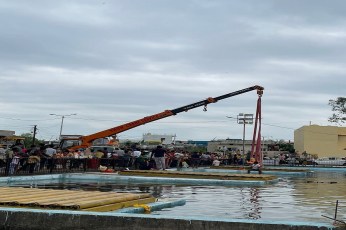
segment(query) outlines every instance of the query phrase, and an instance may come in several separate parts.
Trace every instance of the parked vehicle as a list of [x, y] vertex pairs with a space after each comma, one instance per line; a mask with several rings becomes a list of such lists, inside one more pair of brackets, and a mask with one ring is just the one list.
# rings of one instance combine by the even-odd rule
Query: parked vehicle
[[264, 166], [265, 165], [269, 165], [267, 166], [274, 165], [272, 166], [279, 165], [279, 159], [273, 159], [266, 157], [265, 157], [262, 162]]
[[317, 165], [323, 165], [340, 166], [346, 166], [346, 158], [329, 157], [323, 157], [325, 158], [321, 158], [314, 160], [314, 163]]

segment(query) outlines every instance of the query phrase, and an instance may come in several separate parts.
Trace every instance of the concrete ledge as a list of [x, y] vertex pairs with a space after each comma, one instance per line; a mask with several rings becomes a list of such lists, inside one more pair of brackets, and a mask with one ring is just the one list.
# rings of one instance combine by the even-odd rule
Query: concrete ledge
[[70, 211], [45, 211], [30, 209], [4, 208], [0, 210], [0, 229], [22, 230], [24, 229], [29, 230], [33, 229], [38, 230], [43, 230], [50, 229], [54, 230], [71, 229], [79, 230], [80, 229], [119, 230], [155, 229], [166, 230], [207, 230], [211, 229], [224, 230], [246, 230], [250, 229], [263, 230], [320, 230], [335, 229], [335, 227], [324, 224], [305, 222], [269, 222], [262, 221], [219, 219], [215, 218], [211, 219], [200, 217], [180, 217], [156, 216], [139, 214], [113, 213], [103, 214], [92, 212]]
[[54, 180], [61, 179], [63, 174], [49, 174], [45, 175], [41, 175], [23, 176], [18, 176], [0, 177], [0, 183], [10, 184], [14, 182], [23, 182], [27, 184], [28, 184], [31, 182], [46, 180]]
[[23, 183], [28, 184], [33, 183], [40, 181], [68, 180], [100, 181], [115, 182], [142, 183], [149, 183], [172, 184], [195, 185], [218, 185], [222, 186], [239, 185], [260, 186], [270, 184], [275, 184], [280, 180], [276, 179], [265, 181], [243, 180], [232, 180], [210, 179], [203, 179], [181, 178], [150, 177], [138, 176], [129, 176], [119, 175], [115, 173], [69, 173], [67, 174], [52, 174], [46, 175], [28, 176], [24, 176], [6, 177], [0, 178], [0, 185], [3, 184], [7, 185], [10, 184], [19, 184]]
[[197, 185], [220, 185], [224, 186], [235, 185], [253, 185], [258, 186], [277, 183], [280, 180], [276, 179], [269, 181], [257, 181], [229, 180], [207, 179], [176, 178], [155, 177], [133, 176], [124, 176], [115, 174], [95, 173], [88, 173], [84, 174], [64, 174], [62, 179], [71, 180], [90, 180], [107, 181], [118, 182], [141, 183], [151, 183], [170, 184], [174, 184]]

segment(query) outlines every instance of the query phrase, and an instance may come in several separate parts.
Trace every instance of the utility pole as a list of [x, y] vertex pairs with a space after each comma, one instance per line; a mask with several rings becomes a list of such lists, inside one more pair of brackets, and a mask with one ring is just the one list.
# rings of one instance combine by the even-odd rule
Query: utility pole
[[36, 138], [37, 125], [34, 125], [33, 137], [32, 144], [33, 145], [35, 145], [35, 138], [36, 140], [35, 136]]
[[59, 140], [61, 140], [62, 132], [63, 127], [64, 119], [67, 115], [68, 116], [78, 115], [75, 113], [71, 114], [65, 115], [54, 114], [50, 114], [48, 115], [59, 116], [61, 117], [61, 123], [59, 135]]

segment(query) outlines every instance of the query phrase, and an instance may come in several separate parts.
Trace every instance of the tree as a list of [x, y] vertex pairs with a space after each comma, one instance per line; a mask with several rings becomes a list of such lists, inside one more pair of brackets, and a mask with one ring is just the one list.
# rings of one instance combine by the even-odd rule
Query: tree
[[288, 143], [284, 141], [282, 141], [280, 140], [278, 144], [279, 145], [279, 149], [282, 151], [286, 151], [290, 153], [294, 153], [295, 152], [294, 145], [293, 143]]
[[[24, 140], [24, 144], [28, 149], [33, 143], [33, 135], [30, 133], [24, 133], [20, 135], [21, 137], [25, 138]], [[35, 143], [36, 145], [40, 143], [44, 143], [44, 140], [39, 140], [35, 138]]]
[[333, 115], [330, 117], [329, 117], [328, 121], [334, 123], [342, 123], [346, 122], [346, 97], [339, 97], [335, 100], [329, 100], [329, 101], [328, 105], [332, 106], [332, 111], [334, 111]]
[[187, 146], [183, 148], [185, 149], [185, 150], [189, 152], [200, 152], [204, 153], [207, 152], [207, 148], [203, 146]]

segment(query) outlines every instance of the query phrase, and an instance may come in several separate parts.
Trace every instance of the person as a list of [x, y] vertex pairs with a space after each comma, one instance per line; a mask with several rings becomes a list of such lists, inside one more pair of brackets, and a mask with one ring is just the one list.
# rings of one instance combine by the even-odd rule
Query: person
[[165, 159], [166, 163], [166, 168], [170, 168], [171, 165], [174, 159], [174, 157], [175, 151], [173, 150], [169, 151], [166, 153]]
[[213, 159], [212, 166], [220, 166], [220, 162], [221, 164], [220, 160], [216, 159], [214, 161]]
[[258, 171], [260, 175], [261, 173], [262, 175], [262, 172], [261, 165], [256, 161], [255, 161], [248, 170], [248, 174], [250, 174], [251, 171]]
[[165, 164], [165, 156], [164, 158], [166, 151], [161, 145], [158, 145], [156, 149], [153, 150], [153, 155], [155, 162], [156, 165], [156, 169], [160, 170], [164, 170], [166, 169]]
[[4, 167], [6, 164], [5, 162], [6, 158], [6, 151], [4, 147], [5, 146], [0, 145], [0, 167]]
[[139, 163], [137, 162], [139, 157], [141, 156], [141, 152], [139, 148], [135, 148], [135, 149], [136, 150], [132, 151], [131, 162], [132, 160], [131, 165], [135, 167], [135, 169], [138, 169], [139, 167]]
[[181, 162], [182, 162], [184, 158], [184, 154], [183, 153], [175, 152], [174, 154], [174, 158], [175, 158], [177, 162], [176, 165], [177, 169], [181, 168]]
[[52, 144], [51, 144], [47, 147], [49, 148], [46, 148], [45, 152], [48, 157], [52, 157], [55, 153], [56, 155], [56, 149], [52, 148], [55, 146]]
[[200, 154], [197, 152], [193, 152], [191, 156], [192, 168], [198, 168], [200, 161]]
[[247, 164], [251, 165], [254, 164], [255, 160], [256, 161], [254, 157], [251, 157], [247, 162]]
[[184, 160], [182, 163], [182, 168], [188, 168], [189, 167], [188, 163]]
[[100, 164], [104, 166], [108, 166], [107, 167], [109, 166], [109, 161], [108, 156], [109, 156], [108, 152], [108, 148], [106, 147], [104, 147], [103, 150], [100, 151], [104, 154], [101, 156]]
[[29, 157], [27, 163], [29, 166], [29, 173], [33, 173], [35, 170], [36, 166], [38, 166], [40, 162], [39, 151], [40, 150], [35, 150], [37, 151], [32, 152]]
[[202, 153], [201, 157], [200, 158], [201, 165], [208, 166], [210, 165], [210, 162], [212, 162], [211, 159], [211, 157], [209, 153]]
[[47, 169], [52, 170], [54, 166], [54, 163], [53, 156], [56, 155], [56, 149], [52, 148], [55, 146], [52, 144], [51, 144], [45, 149], [45, 153], [47, 160], [46, 158], [47, 164]]
[[18, 149], [13, 149], [14, 153], [14, 155], [11, 161], [9, 169], [9, 174], [14, 174], [16, 171], [18, 167], [20, 159], [20, 152], [19, 154]]
[[150, 170], [151, 168], [150, 164], [149, 159], [144, 158], [143, 156], [139, 156], [136, 162], [137, 162], [138, 166], [139, 169], [142, 170]]

